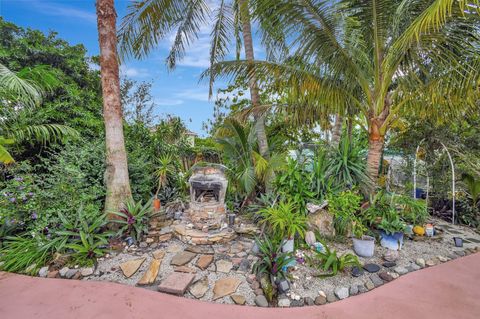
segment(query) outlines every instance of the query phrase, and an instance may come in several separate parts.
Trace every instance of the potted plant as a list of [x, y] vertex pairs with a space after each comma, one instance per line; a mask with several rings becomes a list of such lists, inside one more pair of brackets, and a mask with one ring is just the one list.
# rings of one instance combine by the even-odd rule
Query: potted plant
[[403, 239], [404, 233], [406, 229], [406, 224], [396, 215], [390, 214], [385, 217], [377, 227], [380, 231], [380, 235], [381, 239], [380, 242], [381, 246], [389, 249], [396, 250], [401, 250], [403, 243]]
[[282, 252], [293, 252], [294, 248], [294, 238], [297, 234], [303, 238], [306, 230], [307, 218], [304, 214], [298, 211], [293, 203], [281, 201], [281, 202], [274, 206], [263, 209], [260, 214], [263, 219], [262, 222], [267, 224], [274, 238], [279, 238], [283, 239]]
[[154, 210], [158, 212], [161, 207], [161, 203], [159, 197], [158, 197], [160, 190], [166, 187], [168, 183], [168, 175], [174, 171], [173, 157], [170, 154], [159, 157], [159, 165], [155, 173], [158, 179], [158, 186], [154, 197], [153, 204]]
[[359, 256], [364, 257], [371, 257], [374, 255], [375, 241], [375, 237], [365, 235], [366, 230], [367, 230], [365, 226], [358, 221], [353, 225], [353, 231], [354, 237], [352, 238], [353, 242], [353, 249], [355, 253]]

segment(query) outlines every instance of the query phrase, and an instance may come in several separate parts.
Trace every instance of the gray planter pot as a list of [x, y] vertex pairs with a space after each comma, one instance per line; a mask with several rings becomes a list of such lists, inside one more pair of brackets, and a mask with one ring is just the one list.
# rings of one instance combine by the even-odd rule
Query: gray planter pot
[[353, 247], [354, 251], [358, 256], [365, 257], [371, 257], [374, 255], [375, 239], [374, 237], [364, 235], [361, 239], [355, 238], [353, 238]]

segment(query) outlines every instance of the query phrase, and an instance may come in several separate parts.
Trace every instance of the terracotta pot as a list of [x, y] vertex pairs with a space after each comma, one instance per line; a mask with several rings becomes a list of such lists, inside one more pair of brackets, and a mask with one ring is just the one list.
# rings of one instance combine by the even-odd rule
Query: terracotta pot
[[159, 199], [157, 198], [156, 197], [153, 201], [153, 206], [155, 211], [159, 211], [161, 207], [161, 203]]

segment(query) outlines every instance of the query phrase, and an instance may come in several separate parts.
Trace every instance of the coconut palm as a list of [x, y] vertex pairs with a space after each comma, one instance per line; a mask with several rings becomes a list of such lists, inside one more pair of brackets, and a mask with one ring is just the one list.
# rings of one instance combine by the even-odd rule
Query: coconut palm
[[479, 0], [345, 0], [337, 2], [312, 0], [257, 0], [258, 11], [269, 11], [271, 24], [283, 28], [289, 47], [295, 52], [293, 61], [301, 59], [304, 63], [280, 63], [257, 61], [253, 66], [247, 61], [235, 61], [218, 63], [204, 75], [223, 76], [239, 75], [253, 77], [252, 69], [258, 74], [267, 74], [278, 82], [277, 87], [290, 97], [289, 106], [296, 113], [310, 113], [314, 109], [333, 107], [342, 110], [353, 109], [358, 110], [369, 136], [367, 171], [372, 181], [377, 178], [386, 135], [390, 127], [406, 112], [414, 109], [429, 114], [442, 116], [455, 115], [478, 102], [478, 90], [480, 63], [478, 26], [479, 18]]
[[123, 130], [123, 118], [120, 91], [119, 69], [117, 51], [116, 18], [116, 13], [114, 5], [114, 0], [97, 0], [96, 4], [97, 20], [97, 25], [99, 37], [100, 53], [100, 69], [103, 99], [103, 112], [105, 124], [106, 160], [106, 167], [105, 177], [107, 192], [105, 203], [105, 209], [109, 214], [110, 218], [117, 218], [111, 213], [123, 208], [124, 204], [131, 200], [131, 193], [126, 153]]
[[[5, 164], [10, 164], [14, 162], [14, 159], [7, 148], [23, 142], [27, 142], [31, 143], [38, 142], [43, 144], [63, 140], [67, 137], [73, 137], [78, 135], [77, 131], [65, 125], [53, 124], [30, 124], [34, 114], [34, 106], [40, 104], [45, 91], [37, 84], [20, 76], [0, 63], [0, 163]], [[31, 76], [34, 74], [41, 77], [43, 75], [44, 80], [50, 79], [51, 75], [46, 72], [44, 66], [37, 66], [36, 68], [30, 69], [25, 69], [18, 72], [23, 76]], [[46, 85], [48, 81], [44, 81]]]
[[[210, 65], [223, 61], [230, 51], [230, 47], [236, 44], [236, 56], [239, 58], [243, 40], [244, 51], [246, 60], [253, 64], [254, 55], [251, 25], [251, 16], [254, 9], [249, 0], [220, 0], [212, 11], [205, 0], [177, 0], [173, 1], [153, 0], [137, 0], [130, 3], [127, 14], [123, 19], [119, 35], [122, 55], [126, 57], [133, 56], [137, 58], [142, 58], [149, 54], [152, 49], [158, 46], [159, 42], [174, 31], [175, 37], [166, 61], [168, 67], [172, 69], [176, 67], [177, 62], [184, 57], [186, 48], [198, 38], [202, 28], [212, 23], [210, 57]], [[252, 112], [255, 119], [255, 127], [260, 153], [263, 157], [268, 158], [269, 150], [265, 128], [265, 115], [261, 112]], [[269, 23], [260, 16], [259, 25], [262, 32], [262, 41], [272, 54], [280, 50], [273, 45], [281, 35]], [[258, 110], [261, 103], [256, 76], [252, 76], [249, 80], [249, 85], [253, 109]], [[212, 73], [209, 79], [211, 96], [215, 77]]]

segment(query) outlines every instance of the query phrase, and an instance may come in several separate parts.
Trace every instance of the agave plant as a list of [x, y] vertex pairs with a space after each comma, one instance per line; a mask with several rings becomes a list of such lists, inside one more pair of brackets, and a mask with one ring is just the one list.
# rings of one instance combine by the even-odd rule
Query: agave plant
[[148, 232], [148, 221], [151, 216], [151, 212], [152, 208], [151, 205], [152, 200], [150, 199], [147, 203], [143, 205], [141, 201], [136, 202], [132, 200], [126, 202], [124, 208], [117, 212], [113, 212], [114, 215], [121, 217], [121, 219], [116, 219], [112, 221], [121, 225], [117, 234], [122, 236], [127, 235], [131, 236], [138, 241], [140, 241], [144, 233]]

